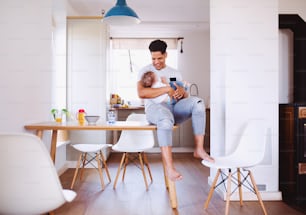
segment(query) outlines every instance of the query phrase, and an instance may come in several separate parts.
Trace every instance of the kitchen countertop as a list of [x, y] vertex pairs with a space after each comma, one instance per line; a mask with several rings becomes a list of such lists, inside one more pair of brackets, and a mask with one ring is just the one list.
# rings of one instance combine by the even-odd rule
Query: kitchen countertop
[[130, 106], [128, 107], [114, 107], [114, 109], [121, 110], [140, 110], [144, 109], [144, 106]]

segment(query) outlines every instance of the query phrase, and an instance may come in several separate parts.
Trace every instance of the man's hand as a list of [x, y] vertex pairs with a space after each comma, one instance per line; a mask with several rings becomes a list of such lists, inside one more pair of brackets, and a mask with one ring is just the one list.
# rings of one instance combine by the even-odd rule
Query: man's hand
[[168, 92], [169, 97], [170, 95], [170, 98], [174, 98], [175, 90], [171, 87], [169, 85], [170, 90]]
[[178, 86], [175, 82], [174, 85], [175, 85], [177, 89], [175, 91], [173, 95], [173, 98], [178, 100], [184, 98], [186, 94], [185, 88], [181, 86]]

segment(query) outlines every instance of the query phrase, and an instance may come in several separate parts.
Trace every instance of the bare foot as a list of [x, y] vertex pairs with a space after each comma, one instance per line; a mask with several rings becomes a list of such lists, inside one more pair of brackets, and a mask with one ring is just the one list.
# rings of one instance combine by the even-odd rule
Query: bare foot
[[172, 181], [178, 181], [182, 179], [183, 177], [180, 173], [175, 170], [176, 169], [169, 168], [167, 172], [168, 176], [168, 178]]
[[213, 164], [214, 160], [210, 155], [209, 155], [204, 151], [206, 150], [195, 150], [194, 152], [194, 156], [195, 158], [199, 158], [205, 160], [209, 162], [212, 162]]

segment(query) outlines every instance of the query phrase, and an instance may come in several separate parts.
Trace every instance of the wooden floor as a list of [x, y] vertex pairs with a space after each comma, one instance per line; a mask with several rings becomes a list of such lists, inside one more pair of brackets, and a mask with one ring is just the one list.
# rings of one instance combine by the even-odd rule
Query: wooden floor
[[[203, 166], [198, 159], [193, 159], [192, 154], [180, 153], [174, 154], [174, 159], [176, 167], [183, 175], [184, 179], [176, 183], [178, 207], [175, 211], [171, 209], [167, 192], [165, 188], [160, 153], [155, 153], [148, 156], [153, 177], [153, 182], [146, 191], [141, 171], [135, 165], [129, 165], [126, 174], [125, 181], [118, 180], [117, 186], [115, 190], [113, 188], [113, 183], [120, 159], [121, 154], [112, 154], [108, 160], [108, 166], [110, 170], [112, 181], [102, 192], [101, 188], [98, 173], [95, 169], [86, 169], [83, 181], [76, 183], [74, 189], [77, 193], [76, 199], [71, 203], [67, 203], [55, 211], [55, 215], [122, 215], [202, 215], [219, 215], [224, 214], [225, 208], [225, 202], [216, 194], [213, 196], [208, 209], [204, 210], [203, 205], [207, 197], [209, 186], [207, 182], [207, 178], [209, 174], [209, 169]], [[253, 202], [244, 202], [244, 206], [240, 207], [239, 202], [230, 202], [230, 214], [235, 215], [256, 215], [262, 214], [262, 210], [257, 201]], [[280, 201], [265, 201], [264, 204], [269, 215], [300, 215], [305, 214], [292, 208], [286, 204]], [[64, 188], [69, 188], [73, 177], [74, 169], [69, 169], [60, 177]]]

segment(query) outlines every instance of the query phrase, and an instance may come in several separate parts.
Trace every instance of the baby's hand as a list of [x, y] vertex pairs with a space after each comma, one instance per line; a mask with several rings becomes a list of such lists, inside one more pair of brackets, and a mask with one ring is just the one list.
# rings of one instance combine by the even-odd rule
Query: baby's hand
[[162, 76], [164, 77], [161, 77], [161, 82], [164, 84], [169, 85], [169, 83], [167, 81], [166, 77]]

